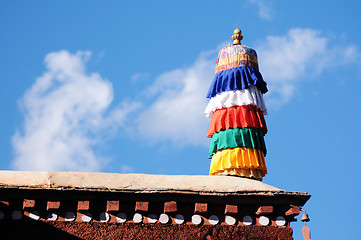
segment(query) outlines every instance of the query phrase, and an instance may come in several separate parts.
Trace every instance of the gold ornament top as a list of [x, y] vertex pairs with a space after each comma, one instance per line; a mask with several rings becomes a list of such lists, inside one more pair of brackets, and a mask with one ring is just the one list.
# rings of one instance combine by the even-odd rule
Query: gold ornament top
[[233, 41], [234, 39], [233, 43], [234, 45], [238, 45], [241, 44], [241, 40], [243, 39], [242, 32], [239, 28], [237, 28], [234, 30], [234, 34], [232, 36]]

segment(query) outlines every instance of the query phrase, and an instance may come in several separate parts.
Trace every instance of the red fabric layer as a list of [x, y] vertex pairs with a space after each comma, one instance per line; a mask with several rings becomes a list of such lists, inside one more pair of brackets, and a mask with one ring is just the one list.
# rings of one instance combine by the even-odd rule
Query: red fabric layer
[[215, 111], [212, 116], [210, 125], [208, 131], [207, 137], [212, 137], [213, 134], [225, 129], [234, 128], [249, 127], [260, 128], [265, 135], [267, 132], [267, 128], [263, 113], [260, 109], [253, 105], [244, 105], [242, 106], [235, 106], [228, 108], [223, 108]]

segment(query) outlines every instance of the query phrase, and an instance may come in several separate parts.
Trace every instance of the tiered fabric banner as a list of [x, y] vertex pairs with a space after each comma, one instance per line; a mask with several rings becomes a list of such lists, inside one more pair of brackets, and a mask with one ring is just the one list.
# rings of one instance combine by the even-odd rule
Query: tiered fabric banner
[[239, 90], [246, 89], [250, 86], [256, 86], [262, 93], [266, 93], [268, 91], [266, 86], [266, 82], [263, 81], [262, 75], [258, 71], [253, 68], [245, 66], [241, 66], [239, 67], [225, 70], [217, 74], [214, 79], [207, 95], [207, 98], [211, 98], [220, 93], [233, 90]]
[[207, 96], [210, 100], [205, 111], [206, 116], [211, 118], [211, 121], [207, 136], [212, 138], [209, 150], [209, 158], [211, 158], [210, 175], [222, 174], [229, 175], [236, 175], [261, 180], [267, 172], [264, 157], [267, 151], [264, 140], [264, 136], [267, 132], [267, 128], [264, 115], [268, 113], [263, 99], [263, 94], [267, 92], [267, 85], [258, 69], [257, 55], [254, 50], [243, 45], [236, 45], [230, 44], [220, 50], [216, 63], [216, 75], [209, 89]]
[[267, 128], [264, 117], [262, 111], [255, 106], [251, 105], [243, 105], [241, 106], [234, 106], [227, 108], [223, 108], [219, 110], [215, 111], [211, 119], [211, 122], [208, 131], [207, 137], [212, 137], [216, 133], [226, 129], [233, 128], [244, 128], [248, 127], [253, 128], [259, 128], [265, 135], [267, 132]]
[[209, 158], [212, 158], [213, 154], [214, 154], [221, 150], [226, 149], [231, 149], [239, 147], [242, 148], [249, 148], [261, 150], [266, 155], [266, 149], [262, 133], [259, 129], [255, 128], [235, 128], [233, 129], [227, 129], [214, 134], [212, 138], [211, 143], [209, 149]]
[[241, 90], [229, 91], [218, 94], [210, 99], [209, 103], [205, 110], [206, 117], [211, 118], [213, 114], [217, 109], [228, 108], [234, 106], [251, 105], [255, 106], [262, 111], [264, 115], [267, 115], [267, 111], [266, 106], [263, 99], [262, 93], [254, 86], [249, 86], [249, 88]]

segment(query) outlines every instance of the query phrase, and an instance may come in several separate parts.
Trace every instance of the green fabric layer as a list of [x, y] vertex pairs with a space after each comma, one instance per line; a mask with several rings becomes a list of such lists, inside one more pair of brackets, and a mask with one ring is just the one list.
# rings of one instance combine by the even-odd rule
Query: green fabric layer
[[209, 158], [212, 158], [213, 154], [220, 150], [224, 149], [235, 148], [239, 147], [242, 148], [252, 148], [262, 150], [266, 156], [266, 148], [264, 140], [262, 131], [257, 128], [235, 128], [233, 129], [227, 129], [214, 134], [212, 137], [211, 143], [209, 149]]

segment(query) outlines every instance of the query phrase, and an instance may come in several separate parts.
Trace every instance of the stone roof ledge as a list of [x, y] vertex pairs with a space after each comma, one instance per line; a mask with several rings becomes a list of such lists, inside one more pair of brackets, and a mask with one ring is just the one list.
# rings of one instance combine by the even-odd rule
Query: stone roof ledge
[[103, 173], [91, 172], [46, 172], [24, 171], [0, 171], [0, 188], [39, 189], [70, 190], [102, 191], [115, 192], [167, 193], [179, 193], [209, 195], [294, 195], [306, 197], [307, 199], [310, 197], [309, 193], [285, 191], [259, 181], [245, 178], [229, 176], [188, 175], [166, 175], [134, 174]]

